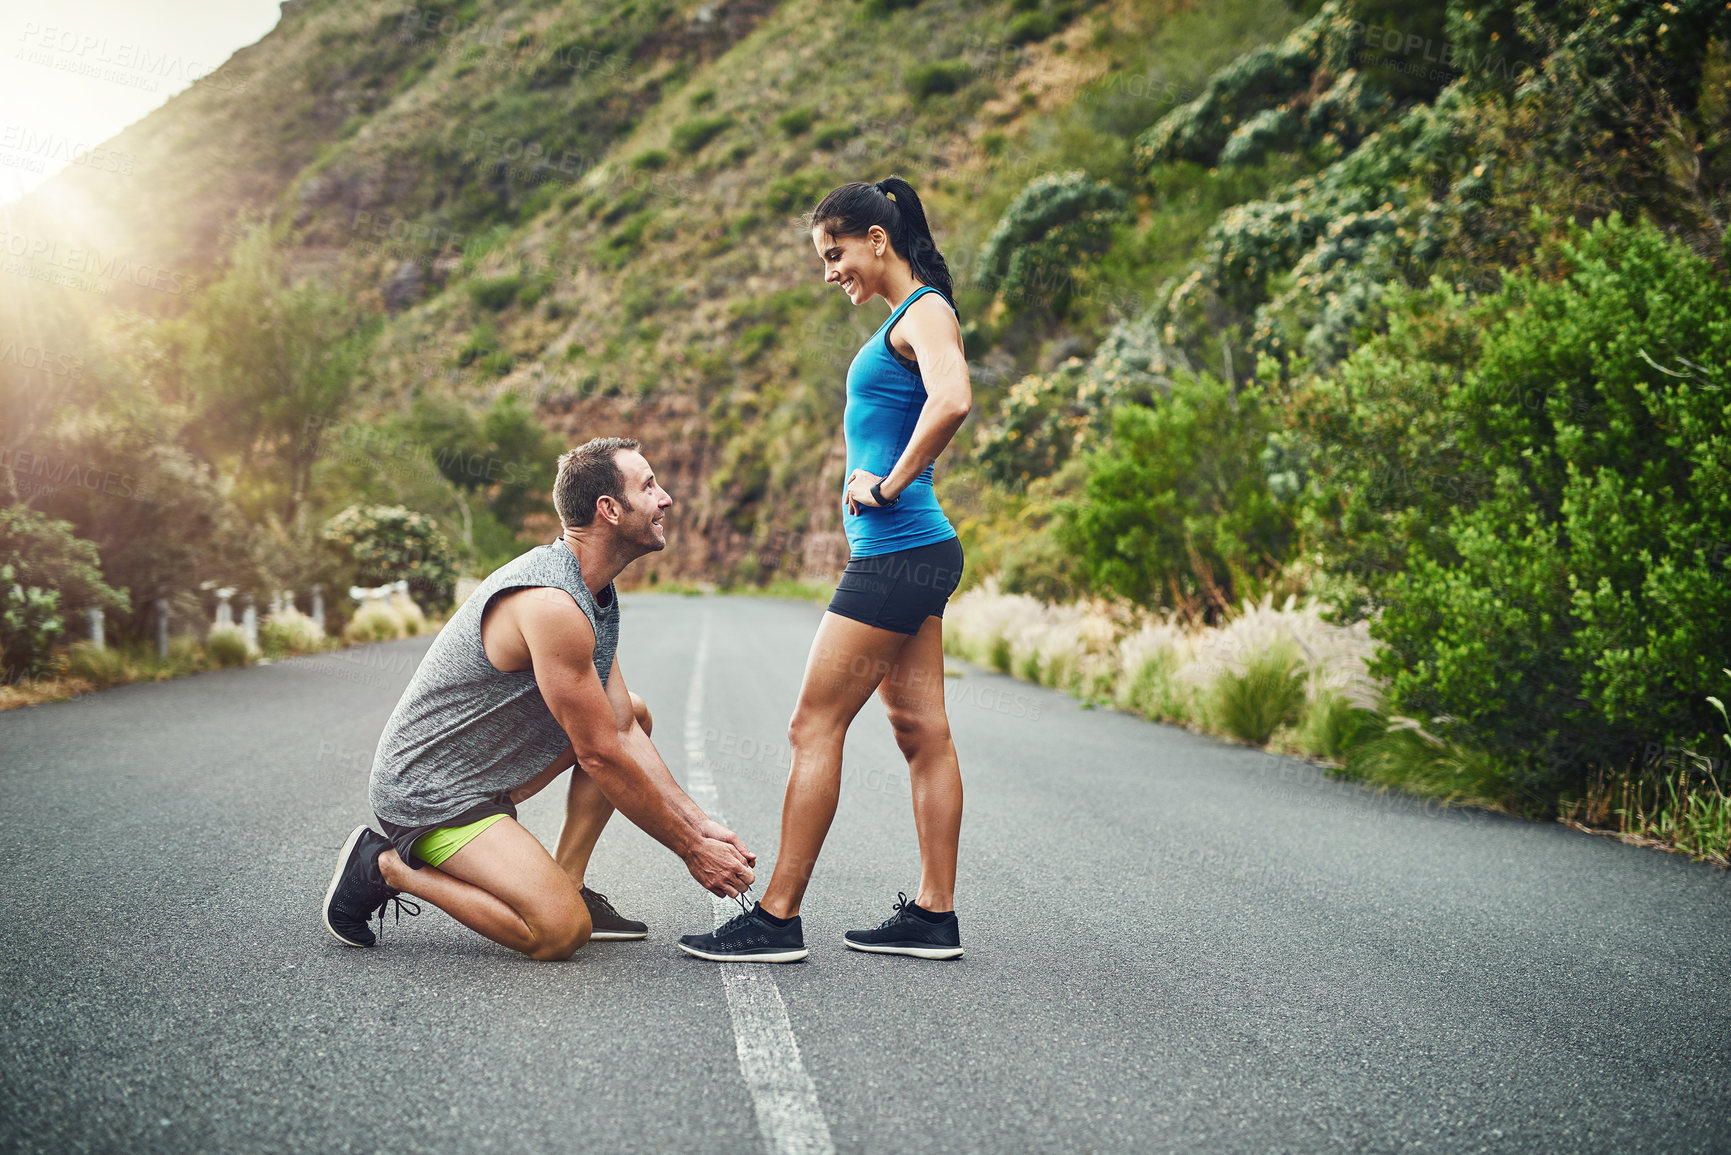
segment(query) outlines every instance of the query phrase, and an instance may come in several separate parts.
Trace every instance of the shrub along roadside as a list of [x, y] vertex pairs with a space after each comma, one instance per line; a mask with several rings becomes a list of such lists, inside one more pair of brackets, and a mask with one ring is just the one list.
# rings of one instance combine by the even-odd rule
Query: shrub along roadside
[[1154, 720], [1321, 761], [1334, 776], [1440, 800], [1536, 818], [1558, 812], [1571, 827], [1682, 853], [1721, 866], [1731, 865], [1731, 804], [1705, 758], [1684, 754], [1675, 773], [1657, 780], [1634, 775], [1602, 778], [1581, 798], [1534, 794], [1518, 768], [1482, 749], [1439, 736], [1417, 720], [1388, 712], [1382, 686], [1370, 673], [1375, 648], [1365, 621], [1348, 626], [1327, 621], [1319, 603], [1243, 603], [1216, 625], [1150, 615], [1123, 604], [1102, 601], [1053, 605], [1025, 595], [1001, 593], [994, 577], [954, 599], [946, 614], [945, 651], [955, 657]]
[[1731, 298], [1715, 269], [1651, 225], [1630, 226], [1613, 216], [1555, 246], [1552, 277], [1515, 276], [1488, 310], [1505, 318], [1484, 332], [1480, 357], [1442, 401], [1457, 419], [1462, 455], [1491, 479], [1481, 501], [1450, 509], [1441, 533], [1411, 540], [1404, 573], [1386, 584], [1387, 608], [1371, 632], [1385, 645], [1373, 666], [1404, 713], [1445, 717], [1449, 736], [1483, 745], [1518, 777], [1520, 791], [1536, 803], [1583, 794], [1594, 780], [1655, 770], [1653, 751], [1704, 748], [1719, 721], [1705, 703], [1708, 692], [1730, 688], [1719, 667], [1731, 645], [1731, 588], [1716, 541], [1731, 515]]
[[239, 627], [213, 628], [202, 642], [191, 634], [172, 636], [167, 658], [158, 657], [154, 643], [123, 638], [100, 650], [88, 641], [78, 641], [56, 650], [43, 677], [0, 683], [0, 710], [64, 700], [133, 682], [166, 680], [200, 672], [341, 649], [345, 645], [415, 636], [441, 627], [443, 619], [428, 619], [411, 599], [393, 597], [391, 605], [379, 607], [373, 636], [337, 637], [322, 635], [311, 618], [295, 610], [267, 616], [259, 623], [259, 648], [248, 648]]

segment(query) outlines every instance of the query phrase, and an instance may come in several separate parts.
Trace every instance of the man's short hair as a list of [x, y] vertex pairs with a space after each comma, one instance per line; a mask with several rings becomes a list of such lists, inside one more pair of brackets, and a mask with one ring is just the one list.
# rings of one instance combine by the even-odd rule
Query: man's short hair
[[581, 527], [590, 525], [600, 496], [611, 496], [624, 505], [631, 504], [625, 493], [625, 481], [616, 461], [617, 452], [638, 449], [640, 443], [632, 438], [598, 437], [560, 456], [553, 494], [554, 504], [562, 525]]

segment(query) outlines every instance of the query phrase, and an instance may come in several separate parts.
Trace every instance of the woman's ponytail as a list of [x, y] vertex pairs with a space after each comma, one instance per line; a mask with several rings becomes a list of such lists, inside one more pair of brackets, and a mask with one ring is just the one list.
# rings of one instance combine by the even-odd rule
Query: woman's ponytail
[[933, 238], [921, 203], [913, 187], [900, 177], [892, 176], [878, 182], [876, 187], [896, 203], [903, 236], [897, 248], [909, 261], [915, 275], [923, 282], [937, 289], [953, 303], [953, 284], [947, 265]]
[[893, 175], [872, 185], [854, 181], [830, 191], [811, 214], [810, 224], [823, 227], [834, 236], [862, 236], [873, 224], [885, 228], [894, 251], [908, 261], [913, 274], [922, 282], [935, 288], [954, 304], [952, 278], [942, 254], [935, 244], [920, 200], [909, 183]]

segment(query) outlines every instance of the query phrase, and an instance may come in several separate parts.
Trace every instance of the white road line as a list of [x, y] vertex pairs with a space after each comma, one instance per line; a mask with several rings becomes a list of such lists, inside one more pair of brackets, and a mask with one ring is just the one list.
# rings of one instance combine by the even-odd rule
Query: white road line
[[[741, 1072], [751, 1096], [766, 1150], [773, 1155], [833, 1155], [834, 1145], [812, 1081], [805, 1070], [787, 1012], [769, 964], [719, 963], [731, 1018]], [[684, 719], [687, 794], [712, 818], [724, 822], [719, 808], [717, 790], [705, 757], [702, 726], [704, 679], [709, 647], [710, 612], [703, 610]], [[716, 927], [739, 911], [733, 900], [711, 896]]]

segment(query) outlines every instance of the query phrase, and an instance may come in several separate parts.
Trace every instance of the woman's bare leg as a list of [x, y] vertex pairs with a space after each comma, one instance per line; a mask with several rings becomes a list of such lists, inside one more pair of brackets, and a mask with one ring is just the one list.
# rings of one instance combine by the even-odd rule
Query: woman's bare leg
[[898, 653], [909, 641], [908, 635], [867, 625], [832, 613], [825, 613], [813, 643], [789, 733], [791, 749], [789, 777], [784, 800], [780, 843], [773, 876], [760, 901], [766, 912], [784, 918], [796, 915], [838, 803], [843, 746], [848, 726], [885, 675], [893, 668]]
[[962, 780], [946, 714], [941, 618], [932, 615], [902, 651], [878, 689], [899, 746], [909, 765], [912, 800], [922, 867], [918, 906], [939, 913], [952, 910], [963, 803]]

